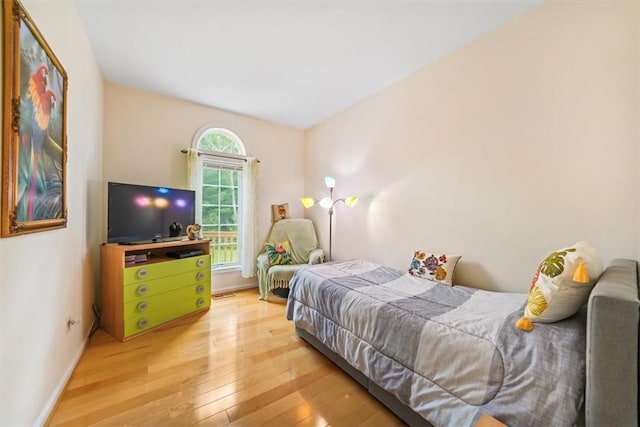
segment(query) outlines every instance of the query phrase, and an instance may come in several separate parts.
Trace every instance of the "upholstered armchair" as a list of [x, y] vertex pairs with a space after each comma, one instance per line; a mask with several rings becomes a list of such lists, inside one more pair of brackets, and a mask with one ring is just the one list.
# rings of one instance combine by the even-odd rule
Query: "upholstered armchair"
[[312, 220], [299, 218], [277, 220], [272, 226], [265, 245], [283, 245], [289, 253], [282, 253], [287, 257], [281, 257], [276, 253], [272, 253], [271, 261], [266, 249], [257, 256], [257, 267], [260, 295], [260, 299], [267, 300], [269, 292], [276, 288], [283, 288], [288, 289], [289, 283], [295, 272], [310, 265], [324, 262], [324, 250], [318, 247], [317, 235]]

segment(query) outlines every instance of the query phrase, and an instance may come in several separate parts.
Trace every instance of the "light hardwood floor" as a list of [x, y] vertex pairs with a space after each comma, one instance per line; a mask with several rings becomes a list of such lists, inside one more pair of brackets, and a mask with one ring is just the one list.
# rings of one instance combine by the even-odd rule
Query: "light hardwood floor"
[[191, 318], [171, 327], [121, 344], [100, 329], [93, 335], [48, 423], [52, 426], [185, 426], [191, 425], [214, 426], [405, 426], [402, 422], [371, 396], [361, 386], [296, 335], [292, 323], [286, 320], [284, 300], [268, 302], [258, 301], [258, 291], [252, 290], [236, 292], [234, 296], [213, 300], [211, 308], [206, 314]]

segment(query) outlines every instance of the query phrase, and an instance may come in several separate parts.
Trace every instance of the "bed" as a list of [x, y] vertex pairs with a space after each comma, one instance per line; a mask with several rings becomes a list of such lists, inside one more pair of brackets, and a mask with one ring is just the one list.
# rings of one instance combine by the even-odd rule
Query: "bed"
[[373, 395], [411, 426], [472, 426], [488, 415], [509, 426], [638, 425], [638, 265], [636, 261], [617, 259], [608, 266], [593, 288], [588, 303], [573, 316], [555, 323], [537, 324], [533, 332], [527, 333], [514, 327], [527, 301], [527, 294], [491, 292], [462, 286], [450, 287], [363, 260], [350, 260], [313, 266], [299, 272], [292, 278], [286, 312], [299, 335], [352, 376]]

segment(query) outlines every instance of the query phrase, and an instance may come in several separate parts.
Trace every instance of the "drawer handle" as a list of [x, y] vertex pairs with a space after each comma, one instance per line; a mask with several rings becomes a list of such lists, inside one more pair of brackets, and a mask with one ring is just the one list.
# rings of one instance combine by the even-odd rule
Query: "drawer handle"
[[137, 312], [143, 312], [147, 310], [148, 308], [148, 304], [146, 301], [142, 301], [138, 303], [136, 307]]
[[148, 270], [144, 268], [141, 269], [137, 271], [137, 276], [139, 279], [143, 279], [147, 277], [148, 273]]
[[205, 286], [201, 284], [200, 284], [198, 285], [197, 285], [196, 289], [196, 293], [199, 294], [203, 293], [205, 289]]
[[197, 266], [199, 267], [203, 267], [205, 264], [205, 259], [203, 258], [199, 258], [197, 261]]
[[147, 294], [149, 290], [147, 285], [140, 285], [136, 290], [136, 294], [139, 296], [143, 296]]
[[141, 318], [137, 321], [137, 326], [139, 329], [143, 329], [147, 327], [149, 323], [148, 319], [145, 317]]
[[205, 277], [205, 273], [201, 271], [199, 271], [196, 276], [197, 280], [199, 281], [204, 279]]
[[204, 300], [201, 296], [196, 302], [197, 307], [202, 307], [204, 304]]

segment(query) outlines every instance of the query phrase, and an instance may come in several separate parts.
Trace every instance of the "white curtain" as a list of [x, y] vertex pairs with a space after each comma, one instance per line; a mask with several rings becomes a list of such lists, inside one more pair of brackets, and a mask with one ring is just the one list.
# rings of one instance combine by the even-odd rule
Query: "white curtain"
[[[202, 168], [200, 164], [200, 157], [197, 150], [190, 147], [187, 151], [187, 167], [189, 183], [189, 188], [196, 191], [196, 200], [198, 201], [202, 200], [202, 190], [201, 186], [202, 178]], [[196, 222], [201, 223], [201, 203], [196, 201]]]
[[256, 276], [256, 264], [257, 224], [256, 205], [257, 207], [257, 190], [258, 160], [253, 157], [246, 157], [246, 163], [243, 168], [243, 186], [242, 209], [242, 277], [248, 278]]

